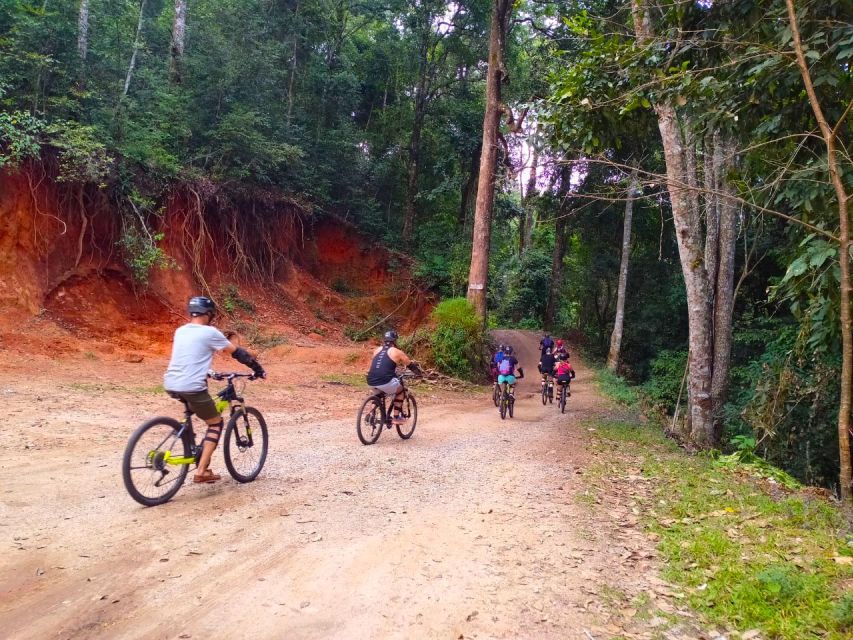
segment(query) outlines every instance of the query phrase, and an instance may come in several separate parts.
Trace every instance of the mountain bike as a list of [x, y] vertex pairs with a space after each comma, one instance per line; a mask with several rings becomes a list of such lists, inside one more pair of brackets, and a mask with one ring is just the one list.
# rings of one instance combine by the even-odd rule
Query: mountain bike
[[561, 413], [564, 413], [566, 405], [569, 387], [569, 383], [559, 385], [560, 388], [558, 405]]
[[501, 396], [499, 408], [501, 419], [505, 419], [508, 412], [510, 418], [514, 418], [514, 404], [515, 400], [513, 390], [513, 386], [505, 383]]
[[366, 399], [358, 412], [356, 428], [358, 437], [363, 445], [375, 444], [384, 428], [390, 429], [394, 425], [400, 438], [406, 440], [412, 436], [417, 422], [417, 403], [415, 397], [405, 384], [405, 380], [415, 377], [412, 373], [405, 372], [398, 376], [403, 386], [404, 396], [401, 415], [407, 420], [404, 424], [392, 425], [392, 415], [393, 397], [388, 395], [381, 391], [377, 391]]
[[[167, 416], [154, 417], [140, 425], [130, 437], [123, 456], [122, 473], [125, 488], [133, 499], [146, 506], [156, 506], [169, 501], [178, 491], [186, 479], [190, 465], [197, 465], [202, 451], [202, 442], [197, 442], [192, 420], [193, 413], [182, 399], [184, 406], [184, 418], [182, 422]], [[241, 394], [244, 381], [239, 391], [235, 381], [256, 379], [254, 374], [210, 372], [209, 376], [215, 380], [226, 381], [226, 386], [215, 395], [216, 407], [221, 412], [230, 407], [228, 420], [224, 431], [223, 452], [225, 464], [231, 476], [240, 483], [252, 482], [263, 468], [267, 456], [269, 443], [267, 424], [258, 409], [245, 405]]]
[[542, 386], [542, 390], [541, 394], [542, 404], [545, 405], [549, 402], [553, 403], [554, 394], [553, 381], [553, 377], [546, 374]]

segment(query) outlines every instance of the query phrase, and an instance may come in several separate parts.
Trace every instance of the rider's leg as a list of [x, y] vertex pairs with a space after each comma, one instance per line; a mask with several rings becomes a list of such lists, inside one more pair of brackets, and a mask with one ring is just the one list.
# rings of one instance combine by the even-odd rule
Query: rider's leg
[[208, 470], [211, 459], [220, 439], [224, 422], [221, 416], [206, 420], [208, 427], [204, 438], [202, 442], [203, 446], [196, 473], [197, 476], [204, 476]]
[[395, 395], [393, 402], [393, 413], [394, 417], [400, 417], [402, 412], [402, 408], [405, 397], [405, 390], [401, 387]]

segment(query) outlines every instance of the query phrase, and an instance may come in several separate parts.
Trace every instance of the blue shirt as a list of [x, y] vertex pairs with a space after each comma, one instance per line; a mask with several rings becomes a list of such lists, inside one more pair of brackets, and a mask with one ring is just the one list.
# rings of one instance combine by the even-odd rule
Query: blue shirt
[[504, 357], [504, 351], [500, 351], [495, 354], [495, 355], [493, 360], [495, 364], [499, 364], [502, 361]]

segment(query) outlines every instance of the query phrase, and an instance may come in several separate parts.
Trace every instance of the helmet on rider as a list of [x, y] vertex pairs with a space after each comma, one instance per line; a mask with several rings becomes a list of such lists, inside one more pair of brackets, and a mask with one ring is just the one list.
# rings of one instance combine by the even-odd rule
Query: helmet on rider
[[505, 349], [505, 353], [508, 355], [512, 355], [514, 350], [513, 351], [513, 347], [510, 345], [506, 345]]
[[208, 315], [212, 321], [216, 311], [216, 307], [214, 302], [210, 298], [203, 296], [195, 296], [190, 299], [188, 303], [188, 313], [193, 317]]
[[562, 348], [564, 344], [564, 342], [562, 339], [558, 339], [556, 342], [557, 349], [558, 348]]
[[395, 345], [399, 337], [397, 332], [394, 330], [386, 331], [383, 337], [383, 342], [388, 345]]

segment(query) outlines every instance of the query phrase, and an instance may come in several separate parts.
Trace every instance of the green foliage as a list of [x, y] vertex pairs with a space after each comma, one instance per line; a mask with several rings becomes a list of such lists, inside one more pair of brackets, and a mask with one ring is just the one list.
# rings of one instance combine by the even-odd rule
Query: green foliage
[[453, 298], [440, 302], [433, 311], [432, 317], [436, 324], [432, 337], [432, 357], [437, 367], [444, 373], [463, 379], [476, 379], [482, 370], [484, 353], [486, 345], [486, 337], [480, 320], [477, 316], [472, 305], [464, 298]]
[[146, 232], [140, 232], [136, 226], [129, 225], [125, 229], [118, 243], [121, 249], [125, 263], [130, 270], [135, 283], [142, 286], [147, 286], [150, 280], [151, 270], [156, 269], [175, 268], [174, 260], [168, 256], [158, 244], [164, 237], [163, 233], [150, 234]]
[[237, 286], [232, 282], [221, 287], [217, 299], [218, 306], [227, 314], [232, 314], [238, 311], [242, 311], [246, 313], [251, 313], [255, 311], [255, 307], [248, 301], [241, 297]]
[[17, 168], [25, 159], [37, 157], [40, 153], [39, 135], [44, 128], [44, 122], [24, 112], [16, 111], [9, 113], [0, 111], [0, 168]]
[[650, 378], [641, 386], [641, 392], [650, 405], [659, 410], [670, 412], [674, 410], [680, 391], [682, 395], [682, 403], [686, 402], [682, 385], [684, 378], [687, 353], [679, 350], [663, 350], [650, 363]]
[[619, 403], [628, 407], [637, 407], [639, 404], [640, 397], [635, 387], [627, 383], [625, 379], [619, 376], [608, 369], [600, 368], [595, 371], [595, 381], [600, 391], [606, 396]]
[[56, 179], [61, 182], [91, 183], [104, 187], [114, 161], [102, 140], [103, 136], [95, 127], [83, 125], [69, 120], [53, 121], [46, 129], [52, 145], [58, 149], [59, 173]]

